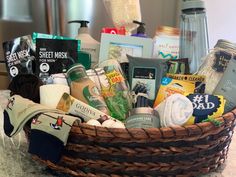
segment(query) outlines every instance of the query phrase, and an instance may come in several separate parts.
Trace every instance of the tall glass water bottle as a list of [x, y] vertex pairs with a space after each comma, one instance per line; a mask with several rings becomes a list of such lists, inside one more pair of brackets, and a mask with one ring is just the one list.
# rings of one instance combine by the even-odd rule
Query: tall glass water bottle
[[200, 66], [202, 62], [202, 58], [207, 55], [209, 48], [208, 33], [207, 24], [207, 20], [205, 10], [205, 5], [203, 1], [199, 0], [183, 0], [182, 3], [182, 12], [180, 18], [180, 28], [181, 32], [180, 41], [180, 58], [189, 58], [190, 66], [190, 71], [191, 73], [195, 73], [198, 69]]

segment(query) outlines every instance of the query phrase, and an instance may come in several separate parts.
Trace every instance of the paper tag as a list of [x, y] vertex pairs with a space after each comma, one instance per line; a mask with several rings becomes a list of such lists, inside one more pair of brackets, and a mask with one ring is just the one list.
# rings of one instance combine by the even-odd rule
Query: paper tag
[[215, 57], [214, 63], [212, 67], [216, 72], [224, 72], [228, 64], [228, 63], [232, 57], [232, 55], [224, 51], [218, 51], [220, 52], [216, 52]]

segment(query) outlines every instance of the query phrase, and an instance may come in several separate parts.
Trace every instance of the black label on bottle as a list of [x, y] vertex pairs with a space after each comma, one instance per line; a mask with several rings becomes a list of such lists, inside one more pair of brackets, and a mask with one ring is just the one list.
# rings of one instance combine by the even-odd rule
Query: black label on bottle
[[212, 67], [216, 72], [224, 72], [228, 64], [228, 63], [232, 57], [232, 55], [231, 54], [224, 51], [220, 51], [215, 53], [215, 58], [214, 63]]

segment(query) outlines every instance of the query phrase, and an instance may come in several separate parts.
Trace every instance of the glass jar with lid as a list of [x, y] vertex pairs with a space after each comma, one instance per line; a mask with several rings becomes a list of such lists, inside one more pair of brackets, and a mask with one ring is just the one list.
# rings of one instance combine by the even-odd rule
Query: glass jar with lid
[[179, 57], [179, 40], [180, 32], [178, 28], [175, 28], [167, 26], [159, 26], [157, 30], [154, 39], [153, 57], [163, 59], [178, 59]]
[[197, 74], [206, 76], [206, 82], [205, 93], [210, 94], [212, 94], [222, 77], [226, 69], [228, 64], [231, 59], [236, 57], [236, 44], [226, 40], [220, 39], [220, 41], [219, 39], [214, 47], [207, 56], [203, 58], [203, 62], [198, 71]]

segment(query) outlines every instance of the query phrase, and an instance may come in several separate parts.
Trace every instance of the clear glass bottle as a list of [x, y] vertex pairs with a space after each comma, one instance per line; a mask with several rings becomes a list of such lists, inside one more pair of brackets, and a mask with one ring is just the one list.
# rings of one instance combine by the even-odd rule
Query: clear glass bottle
[[190, 71], [191, 73], [195, 73], [198, 69], [202, 62], [201, 59], [208, 54], [209, 46], [208, 35], [207, 20], [205, 10], [205, 5], [203, 1], [199, 0], [183, 0], [182, 5], [182, 13], [180, 17], [180, 28], [181, 32], [180, 37], [180, 58], [188, 58], [190, 63]]

